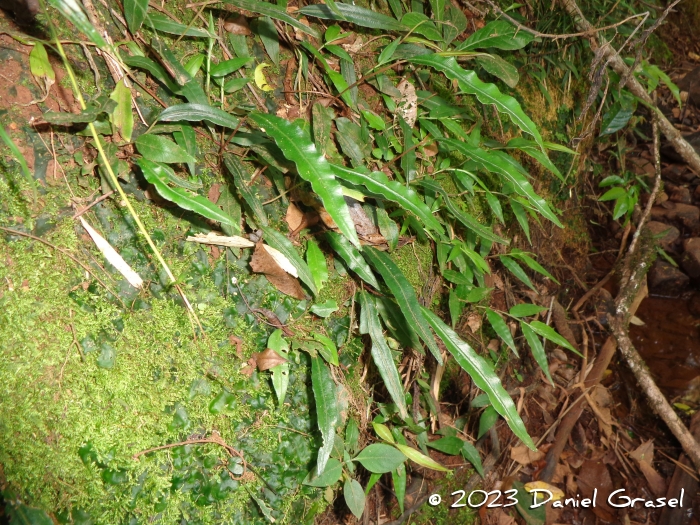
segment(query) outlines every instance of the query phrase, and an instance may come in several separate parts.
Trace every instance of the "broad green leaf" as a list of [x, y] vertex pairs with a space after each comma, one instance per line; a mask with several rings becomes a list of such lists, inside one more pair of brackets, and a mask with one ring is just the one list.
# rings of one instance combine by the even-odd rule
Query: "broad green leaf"
[[334, 164], [332, 168], [337, 177], [353, 184], [365, 186], [370, 192], [381, 196], [390, 201], [397, 203], [402, 208], [416, 215], [426, 227], [441, 234], [445, 234], [441, 224], [434, 216], [415, 190], [396, 181], [390, 181], [383, 172], [364, 173]]
[[457, 284], [469, 285], [473, 285], [473, 279], [469, 279], [465, 274], [458, 272], [454, 270], [447, 269], [442, 272], [443, 277], [448, 281]]
[[513, 337], [507, 325], [500, 315], [487, 307], [486, 311], [486, 315], [489, 322], [496, 333], [518, 357], [518, 354]]
[[537, 290], [534, 286], [530, 279], [521, 266], [513, 259], [502, 254], [499, 258], [501, 262], [509, 271], [530, 288], [537, 293]]
[[183, 149], [174, 142], [166, 138], [159, 135], [149, 134], [142, 134], [137, 138], [135, 143], [139, 152], [146, 159], [154, 162], [173, 163], [182, 163], [195, 162], [196, 160]]
[[361, 518], [365, 505], [365, 494], [359, 482], [349, 477], [345, 482], [343, 491], [345, 500], [347, 505], [350, 510], [358, 519]]
[[376, 114], [371, 111], [367, 110], [361, 110], [361, 114], [367, 121], [367, 122], [371, 128], [380, 131], [386, 130], [386, 124], [383, 119]]
[[[179, 130], [172, 133], [177, 144], [185, 149], [192, 157], [196, 157], [197, 153], [196, 135], [192, 126], [184, 123], [179, 126]], [[188, 165], [189, 172], [194, 176], [196, 175], [195, 163], [191, 161]], [[197, 186], [201, 188], [201, 183]], [[191, 189], [198, 189], [196, 188], [188, 188]]]
[[526, 253], [518, 249], [513, 249], [510, 254], [511, 257], [519, 259], [526, 263], [526, 265], [535, 271], [547, 277], [551, 280], [558, 284], [560, 283], [543, 267], [536, 261]]
[[523, 317], [527, 317], [539, 314], [539, 313], [547, 310], [547, 308], [538, 305], [526, 303], [522, 303], [513, 306], [509, 311], [509, 315], [520, 318]]
[[[289, 382], [289, 362], [285, 362], [271, 368], [270, 371], [272, 375], [272, 384], [278, 399], [278, 410], [283, 407]], [[269, 336], [267, 346], [279, 354], [283, 358], [288, 359], [289, 344], [282, 336], [282, 330], [277, 329]]]
[[421, 13], [411, 12], [406, 14], [401, 18], [401, 23], [408, 28], [412, 29], [414, 34], [419, 34], [425, 37], [426, 39], [438, 42], [442, 40], [442, 35], [433, 22], [425, 15]]
[[403, 453], [406, 457], [419, 465], [433, 470], [445, 472], [450, 472], [450, 470], [441, 465], [428, 456], [425, 455], [413, 448], [407, 445], [395, 444], [394, 446]]
[[275, 523], [275, 519], [273, 515], [273, 509], [262, 499], [255, 494], [251, 488], [246, 484], [243, 485], [250, 496], [255, 502], [262, 513], [269, 523]]
[[188, 36], [202, 38], [206, 38], [210, 37], [209, 33], [204, 30], [192, 27], [176, 22], [162, 14], [153, 12], [145, 16], [144, 21], [147, 25], [155, 29], [164, 33], [180, 36]]
[[5, 510], [7, 513], [7, 517], [13, 525], [53, 525], [54, 521], [47, 515], [45, 511], [39, 508], [31, 507], [19, 502], [18, 500], [12, 501], [9, 498], [7, 493], [3, 494], [8, 500], [5, 506]]
[[131, 90], [125, 84], [125, 79], [121, 78], [117, 83], [114, 90], [109, 97], [116, 102], [117, 106], [111, 115], [113, 125], [120, 130], [120, 134], [125, 141], [130, 142], [133, 130], [133, 118]]
[[317, 303], [311, 306], [310, 311], [315, 314], [319, 316], [324, 318], [328, 317], [339, 309], [337, 302], [334, 300], [329, 299], [322, 303]]
[[124, 12], [128, 27], [131, 33], [134, 34], [139, 31], [144, 20], [148, 9], [148, 0], [124, 0], [123, 4], [124, 8]]
[[[341, 3], [335, 3], [338, 9], [346, 21], [350, 22], [362, 27], [393, 31], [407, 31], [411, 29], [396, 20], [380, 13], [356, 5]], [[322, 4], [304, 6], [299, 13], [305, 16], [310, 16], [323, 19], [338, 20], [342, 19], [327, 6]]]
[[52, 80], [55, 80], [55, 73], [49, 61], [46, 50], [43, 44], [37, 41], [34, 45], [31, 52], [30, 51], [29, 60], [31, 73], [37, 78], [45, 77]]
[[529, 323], [531, 329], [541, 336], [560, 346], [564, 347], [582, 357], [580, 353], [562, 336], [549, 326], [539, 321], [536, 320]]
[[331, 231], [325, 233], [325, 237], [331, 247], [341, 258], [349, 268], [365, 281], [369, 285], [378, 290], [379, 284], [369, 265], [363, 258], [358, 250], [343, 236]]
[[519, 438], [530, 448], [535, 450], [535, 446], [527, 431], [524, 424], [517, 411], [515, 405], [502, 384], [500, 380], [488, 363], [480, 356], [450, 328], [438, 317], [428, 309], [423, 308], [423, 313], [435, 332], [458, 363], [470, 376], [476, 386], [485, 392], [495, 409], [505, 420], [515, 435]]
[[180, 88], [172, 79], [161, 65], [148, 58], [140, 56], [123, 56], [122, 59], [125, 64], [131, 67], [134, 67], [148, 71], [152, 76], [164, 85], [173, 93], [177, 93]]
[[199, 70], [200, 70], [204, 61], [205, 57], [202, 53], [198, 53], [188, 60], [186, 64], [183, 66], [184, 68], [193, 79]]
[[506, 50], [515, 50], [520, 49], [533, 41], [534, 36], [528, 32], [522, 31], [508, 22], [501, 20], [498, 20], [487, 23], [483, 28], [478, 30], [457, 47], [463, 51], [476, 49], [495, 48]]
[[626, 96], [623, 94], [611, 107], [603, 116], [601, 124], [601, 129], [600, 136], [608, 135], [617, 132], [626, 126], [636, 109], [636, 100], [631, 96]]
[[321, 36], [316, 30], [304, 24], [288, 14], [284, 8], [274, 4], [259, 0], [223, 0], [224, 3], [230, 4], [242, 9], [256, 13], [276, 19], [288, 24], [313, 37], [320, 40]]
[[321, 290], [324, 284], [329, 278], [325, 255], [320, 249], [317, 243], [314, 239], [309, 239], [307, 244], [306, 259], [309, 268], [312, 274], [317, 290]]
[[225, 83], [223, 88], [225, 93], [229, 94], [240, 90], [244, 88], [248, 84], [250, 80], [247, 78], [233, 78]]
[[558, 178], [563, 182], [564, 178], [562, 174], [549, 158], [546, 153], [539, 148], [535, 142], [519, 137], [517, 137], [510, 140], [507, 145], [508, 148], [516, 148], [526, 153], [540, 162], [543, 166], [549, 170]]
[[344, 199], [341, 185], [336, 180], [330, 165], [309, 139], [308, 134], [302, 130], [299, 126], [274, 115], [253, 112], [248, 116], [257, 123], [268, 135], [272, 137], [285, 156], [296, 164], [297, 170], [302, 179], [308, 181], [323, 203], [325, 209], [343, 234], [356, 246], [360, 246], [353, 221], [346, 203]]
[[510, 241], [497, 235], [487, 226], [481, 224], [473, 217], [459, 209], [449, 197], [446, 191], [435, 181], [426, 179], [422, 179], [420, 183], [423, 187], [441, 195], [445, 205], [454, 218], [458, 220], [463, 226], [472, 231], [487, 241], [508, 245]]
[[332, 378], [330, 371], [320, 356], [315, 356], [311, 358], [312, 364], [311, 376], [312, 380], [312, 388], [316, 405], [316, 409], [318, 425], [323, 439], [323, 445], [319, 451], [317, 462], [317, 472], [320, 476], [324, 471], [334, 445], [335, 427], [339, 419], [338, 409], [335, 394], [335, 384]]
[[535, 124], [523, 111], [516, 99], [508, 95], [504, 95], [494, 84], [485, 83], [480, 80], [474, 71], [466, 70], [459, 66], [454, 57], [444, 57], [436, 54], [413, 57], [408, 62], [429, 66], [444, 73], [451, 80], [457, 80], [461, 90], [468, 94], [475, 95], [482, 104], [493, 104], [499, 112], [507, 114], [516, 125], [523, 131], [532, 135], [540, 146], [544, 148], [541, 136]]
[[538, 212], [558, 226], [563, 227], [560, 221], [552, 211], [546, 201], [536, 194], [527, 178], [510, 164], [503, 161], [503, 159], [492, 152], [475, 147], [454, 139], [443, 139], [441, 142], [450, 146], [466, 155], [473, 160], [479, 163], [486, 169], [491, 172], [501, 174], [512, 184], [516, 192], [526, 198]]
[[297, 270], [299, 277], [307, 286], [314, 295], [317, 293], [313, 277], [309, 268], [287, 237], [270, 227], [260, 226], [264, 233], [264, 238], [265, 242], [282, 253], [292, 264]]
[[330, 458], [327, 463], [325, 469], [321, 475], [313, 476], [315, 474], [315, 470], [310, 472], [302, 483], [305, 485], [316, 487], [326, 487], [331, 486], [338, 482], [342, 475], [342, 464], [336, 458]]
[[220, 109], [204, 104], [187, 103], [168, 107], [157, 117], [157, 121], [205, 121], [228, 128], [235, 129], [239, 124], [239, 120], [231, 115]]
[[474, 446], [470, 442], [465, 441], [463, 445], [462, 452], [463, 457], [471, 463], [482, 478], [484, 478], [484, 473], [482, 464], [480, 456], [478, 452]]
[[326, 336], [317, 333], [313, 333], [312, 337], [321, 344], [318, 350], [321, 355], [328, 363], [333, 365], [338, 366], [338, 352], [336, 346], [331, 339]]
[[385, 473], [393, 471], [407, 459], [403, 453], [393, 446], [385, 444], [372, 444], [362, 450], [353, 460], [359, 462], [369, 471], [373, 473]]
[[372, 424], [376, 434], [380, 438], [389, 443], [394, 444], [395, 440], [390, 430], [385, 424], [373, 422]]
[[406, 419], [408, 414], [403, 387], [393, 355], [386, 342], [374, 301], [367, 291], [362, 290], [360, 294], [361, 318], [361, 325], [366, 328], [372, 341], [371, 354], [386, 388], [397, 407], [400, 417]]
[[548, 363], [544, 348], [536, 333], [528, 324], [523, 321], [520, 321], [520, 326], [524, 336], [530, 347], [535, 360], [540, 367], [551, 384], [554, 385], [551, 375], [550, 375]]
[[388, 255], [367, 245], [363, 251], [364, 256], [381, 275], [401, 307], [405, 317], [413, 329], [428, 347], [438, 363], [442, 365], [442, 357], [433, 335], [423, 315], [414, 290], [399, 268]]
[[446, 436], [437, 440], [428, 442], [427, 446], [446, 454], [451, 455], [456, 455], [460, 454], [464, 444], [463, 440], [454, 436]]
[[610, 189], [597, 200], [603, 202], [612, 200], [619, 199], [626, 196], [626, 190], [622, 187], [618, 186]]
[[495, 425], [498, 419], [499, 415], [493, 406], [488, 406], [480, 416], [478, 433], [477, 435], [477, 439], [481, 438], [484, 435]]
[[383, 49], [379, 56], [377, 60], [377, 65], [379, 66], [390, 61], [392, 58], [399, 44], [401, 44], [402, 40], [398, 38], [396, 38], [388, 45]]
[[515, 88], [519, 81], [519, 74], [517, 68], [497, 55], [482, 55], [476, 57], [476, 61], [484, 70], [498, 78], [511, 88]]
[[448, 5], [447, 15], [445, 19], [446, 23], [443, 27], [444, 42], [449, 45], [454, 39], [466, 30], [468, 22], [462, 10], [452, 5]]
[[257, 20], [256, 31], [262, 41], [268, 55], [275, 65], [279, 66], [279, 53], [280, 51], [279, 38], [276, 27], [270, 17], [262, 17]]
[[184, 209], [195, 212], [204, 217], [229, 225], [233, 227], [237, 227], [233, 219], [223, 212], [219, 208], [204, 197], [189, 192], [180, 188], [172, 188], [167, 185], [168, 179], [165, 167], [158, 164], [147, 159], [143, 158], [136, 161], [141, 168], [144, 176], [149, 183], [153, 184], [157, 191], [163, 198], [172, 202]]
[[91, 23], [83, 10], [81, 3], [76, 0], [47, 0], [50, 5], [58, 10], [64, 16], [81, 32], [88, 36], [92, 42], [100, 48], [106, 48], [106, 43], [99, 33]]
[[101, 352], [97, 359], [97, 365], [102, 368], [110, 369], [114, 367], [116, 362], [117, 354], [116, 349], [112, 346], [105, 342], [102, 342], [100, 346]]
[[252, 57], [240, 57], [224, 61], [212, 67], [209, 74], [213, 77], [222, 77], [230, 74], [236, 71], [245, 65], [253, 60]]
[[224, 155], [224, 164], [233, 177], [236, 188], [255, 215], [256, 221], [263, 226], [268, 226], [268, 220], [267, 215], [258, 196], [248, 184], [248, 180], [249, 174], [246, 168], [236, 155]]

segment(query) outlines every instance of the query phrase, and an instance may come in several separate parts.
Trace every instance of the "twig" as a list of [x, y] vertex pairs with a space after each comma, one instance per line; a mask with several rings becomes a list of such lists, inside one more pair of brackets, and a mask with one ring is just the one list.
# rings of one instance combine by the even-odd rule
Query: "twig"
[[90, 209], [97, 204], [101, 202], [113, 194], [115, 190], [110, 190], [109, 192], [101, 196], [94, 201], [90, 204], [81, 210], [75, 213], [72, 218], [75, 219], [79, 217], [85, 213]]

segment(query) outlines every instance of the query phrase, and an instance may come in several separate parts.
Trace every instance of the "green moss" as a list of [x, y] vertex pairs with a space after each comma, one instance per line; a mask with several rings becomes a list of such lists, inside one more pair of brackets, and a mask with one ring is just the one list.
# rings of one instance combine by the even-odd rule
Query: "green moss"
[[394, 261], [402, 272], [418, 295], [420, 296], [423, 286], [427, 281], [433, 261], [433, 254], [431, 246], [428, 242], [423, 242], [415, 241], [400, 248], [392, 252], [391, 256]]

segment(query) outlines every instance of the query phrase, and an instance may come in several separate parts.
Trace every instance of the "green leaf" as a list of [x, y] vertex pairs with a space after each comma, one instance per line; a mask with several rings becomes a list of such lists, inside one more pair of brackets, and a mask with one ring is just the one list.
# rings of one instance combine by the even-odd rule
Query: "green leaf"
[[380, 285], [368, 264], [362, 257], [359, 251], [343, 236], [331, 231], [325, 233], [325, 237], [333, 250], [340, 256], [347, 266], [368, 284], [378, 290]]
[[183, 149], [174, 142], [166, 138], [159, 135], [149, 134], [142, 134], [137, 138], [135, 143], [139, 152], [146, 159], [154, 162], [173, 163], [182, 163], [195, 162], [196, 160]]
[[241, 57], [224, 61], [212, 67], [210, 71], [210, 76], [215, 77], [222, 77], [230, 74], [236, 71], [253, 60], [252, 57]]
[[478, 452], [474, 446], [470, 442], [465, 441], [463, 445], [462, 452], [463, 457], [472, 464], [481, 477], [484, 478], [484, 473], [482, 464], [480, 456]]
[[610, 189], [597, 200], [601, 201], [601, 202], [619, 199], [626, 196], [626, 190], [622, 187], [618, 186]]
[[442, 272], [443, 277], [448, 281], [457, 284], [469, 285], [473, 285], [473, 279], [470, 279], [464, 274], [453, 270], [447, 269]]
[[321, 355], [328, 363], [333, 365], [338, 366], [338, 352], [336, 346], [330, 338], [321, 334], [317, 333], [313, 333], [312, 337], [321, 344], [318, 350]]
[[487, 307], [486, 311], [486, 315], [489, 322], [496, 333], [518, 357], [518, 353], [511, 332], [507, 325], [500, 315]]
[[535, 142], [519, 137], [517, 137], [510, 140], [507, 145], [507, 148], [516, 148], [526, 153], [540, 162], [543, 166], [549, 170], [564, 183], [564, 177], [555, 165], [554, 165], [545, 152], [540, 149]]
[[304, 24], [288, 14], [285, 9], [277, 5], [259, 0], [223, 0], [224, 3], [230, 4], [242, 9], [256, 13], [276, 19], [288, 24], [317, 39], [321, 40], [321, 35], [314, 29]]
[[29, 60], [31, 73], [37, 78], [45, 77], [52, 80], [55, 80], [55, 73], [49, 61], [46, 50], [43, 44], [37, 41], [34, 45], [31, 52], [30, 51]]
[[289, 239], [285, 236], [274, 229], [266, 226], [260, 226], [264, 233], [264, 239], [269, 245], [282, 253], [292, 264], [297, 270], [299, 277], [307, 286], [311, 292], [315, 295], [317, 291], [310, 269], [298, 253]]
[[115, 365], [117, 354], [116, 349], [104, 341], [100, 346], [101, 352], [97, 359], [97, 365], [102, 368], [110, 369], [114, 367]]
[[342, 464], [336, 458], [330, 458], [327, 463], [324, 472], [317, 476], [313, 476], [316, 470], [310, 471], [302, 484], [315, 487], [324, 487], [331, 486], [338, 482], [342, 475]]
[[343, 491], [346, 503], [353, 514], [359, 519], [362, 515], [365, 505], [365, 494], [359, 482], [349, 477], [345, 482]]
[[470, 376], [476, 386], [485, 392], [495, 409], [505, 420], [513, 432], [530, 448], [535, 450], [535, 446], [527, 431], [524, 424], [517, 411], [515, 405], [493, 370], [482, 357], [478, 354], [438, 317], [429, 310], [423, 307], [423, 313], [435, 332], [458, 363]]
[[547, 310], [547, 308], [538, 305], [526, 303], [522, 303], [514, 306], [509, 310], [509, 315], [519, 318], [532, 316], [540, 313]]
[[[192, 126], [184, 123], [179, 126], [181, 130], [172, 132], [177, 144], [185, 149], [191, 157], [196, 157], [197, 153], [196, 135]], [[192, 176], [196, 176], [195, 162], [188, 163], [188, 168]], [[198, 189], [202, 186], [200, 182], [195, 188], [188, 188], [191, 189]], [[193, 183], [187, 183], [191, 185]]]
[[[272, 384], [278, 399], [278, 408], [281, 409], [284, 403], [289, 382], [289, 361], [275, 366], [270, 369], [272, 376]], [[269, 336], [267, 346], [279, 354], [283, 358], [288, 359], [289, 344], [282, 336], [282, 330], [277, 329]]]
[[280, 53], [279, 37], [275, 25], [270, 17], [262, 17], [257, 20], [256, 29], [257, 34], [259, 35], [268, 55], [275, 65], [279, 66], [279, 51]]
[[167, 174], [167, 168], [149, 160], [144, 158], [136, 160], [142, 171], [144, 176], [149, 183], [153, 184], [159, 194], [164, 198], [176, 204], [184, 209], [192, 211], [212, 220], [236, 227], [235, 221], [207, 199], [201, 196], [190, 193], [183, 189], [179, 188], [172, 188], [167, 185], [168, 178]]
[[371, 111], [367, 110], [361, 110], [361, 114], [367, 121], [367, 122], [371, 128], [380, 131], [386, 130], [386, 124], [383, 119], [376, 114]]
[[415, 12], [411, 12], [404, 15], [401, 20], [402, 24], [407, 27], [413, 29], [413, 33], [419, 34], [425, 37], [426, 39], [438, 42], [442, 40], [442, 35], [435, 25], [425, 14]]
[[530, 236], [528, 217], [524, 206], [518, 200], [513, 198], [509, 198], [509, 202], [512, 210], [516, 218], [527, 238], [531, 245], [532, 243]]
[[176, 22], [159, 13], [153, 12], [145, 16], [144, 21], [147, 25], [155, 29], [164, 33], [180, 36], [188, 36], [202, 38], [209, 38], [210, 36], [208, 32], [204, 30], [186, 26], [186, 25]]
[[463, 440], [454, 436], [446, 436], [434, 441], [427, 442], [427, 446], [446, 454], [451, 455], [456, 455], [460, 454], [464, 444]]
[[373, 473], [385, 473], [393, 471], [406, 460], [406, 456], [400, 451], [390, 445], [384, 444], [372, 444], [362, 450], [353, 460], [359, 462], [369, 471]]
[[476, 61], [484, 70], [498, 78], [511, 88], [515, 88], [519, 81], [519, 74], [517, 68], [497, 55], [482, 55], [476, 57]]
[[407, 187], [396, 181], [390, 181], [383, 172], [373, 172], [369, 174], [333, 164], [331, 166], [336, 176], [352, 184], [365, 186], [369, 191], [397, 204], [403, 209], [409, 211], [417, 216], [426, 227], [443, 235], [444, 230], [441, 224], [432, 214], [430, 209], [421, 199], [417, 192], [411, 188]]
[[397, 498], [399, 505], [400, 512], [403, 514], [404, 510], [405, 497], [407, 481], [407, 476], [406, 469], [404, 464], [402, 464], [394, 471], [392, 471], [392, 479], [394, 486], [394, 492]]
[[125, 141], [130, 142], [133, 130], [133, 118], [131, 90], [125, 84], [125, 79], [121, 78], [117, 83], [114, 90], [109, 97], [116, 102], [117, 106], [111, 115], [113, 125], [120, 130], [120, 134]]
[[342, 15], [343, 19], [335, 13], [327, 6], [322, 4], [310, 5], [306, 6], [299, 10], [299, 13], [305, 16], [310, 16], [323, 19], [338, 20], [345, 20], [362, 27], [393, 31], [407, 31], [411, 29], [396, 20], [380, 13], [354, 5], [342, 3], [335, 3], [338, 9]]
[[64, 16], [81, 32], [88, 36], [92, 42], [100, 48], [106, 48], [106, 43], [99, 33], [91, 23], [82, 9], [82, 4], [75, 0], [48, 0], [48, 3], [59, 11]]
[[528, 32], [522, 31], [508, 22], [501, 20], [497, 20], [488, 23], [483, 28], [476, 31], [460, 45], [456, 48], [461, 51], [490, 48], [491, 47], [504, 50], [516, 50], [522, 48], [534, 40], [534, 36]]
[[488, 406], [480, 416], [478, 433], [477, 435], [477, 439], [481, 438], [487, 432], [495, 425], [498, 419], [499, 415], [493, 406]]
[[428, 347], [438, 363], [442, 365], [442, 357], [433, 335], [423, 315], [414, 290], [399, 268], [388, 255], [371, 247], [366, 247], [363, 251], [364, 256], [381, 275], [401, 307], [404, 315], [413, 329]]
[[264, 226], [268, 226], [268, 218], [260, 200], [253, 190], [248, 184], [248, 171], [241, 161], [234, 155], [224, 155], [224, 164], [233, 177], [236, 189], [239, 191], [245, 201], [253, 212], [258, 223]]
[[523, 321], [520, 321], [520, 326], [524, 336], [530, 347], [535, 360], [540, 367], [551, 384], [554, 385], [553, 381], [550, 374], [548, 363], [544, 348], [536, 333], [528, 324]]
[[123, 4], [125, 17], [130, 31], [133, 34], [139, 31], [144, 20], [148, 9], [148, 0], [124, 0]]
[[441, 185], [432, 180], [422, 179], [420, 182], [421, 186], [441, 195], [447, 208], [454, 218], [458, 220], [463, 226], [472, 231], [484, 239], [490, 242], [495, 242], [506, 245], [510, 244], [510, 241], [497, 235], [487, 226], [481, 224], [473, 217], [459, 209], [449, 197], [447, 193]]
[[198, 53], [188, 60], [186, 64], [183, 66], [184, 68], [193, 79], [199, 70], [200, 70], [205, 58], [204, 54]]
[[67, 125], [75, 123], [88, 123], [96, 121], [102, 114], [111, 113], [116, 106], [116, 102], [108, 98], [102, 105], [94, 105], [90, 104], [87, 108], [80, 113], [76, 114], [69, 112], [58, 112], [48, 111], [42, 115], [43, 119], [53, 124], [60, 125]]
[[8, 500], [5, 510], [6, 510], [9, 519], [13, 525], [53, 525], [54, 521], [48, 516], [44, 510], [28, 506], [17, 501], [10, 501], [6, 492], [5, 496]]
[[559, 282], [543, 267], [536, 261], [526, 253], [518, 249], [513, 249], [510, 254], [511, 257], [519, 259], [526, 263], [526, 265], [535, 271], [545, 276], [559, 285]]
[[324, 56], [312, 45], [306, 42], [301, 42], [302, 47], [305, 49], [323, 65], [326, 74], [330, 79], [333, 85], [340, 95], [344, 102], [350, 106], [356, 105], [349, 91], [348, 92], [349, 85], [341, 73], [339, 73], [331, 67]]
[[207, 121], [213, 124], [233, 129], [239, 126], [239, 120], [231, 115], [220, 109], [204, 104], [188, 103], [168, 107], [158, 116], [157, 121]]
[[529, 277], [516, 261], [509, 257], [504, 255], [499, 256], [499, 258], [502, 263], [509, 271], [530, 288], [537, 293], [537, 290], [532, 283]]
[[201, 183], [199, 184], [194, 184], [176, 175], [172, 168], [164, 164], [158, 164], [161, 168], [160, 175], [166, 183], [171, 183], [175, 185], [195, 192], [202, 187]]
[[425, 455], [413, 448], [407, 445], [395, 444], [394, 446], [403, 453], [406, 457], [419, 465], [433, 470], [445, 472], [450, 472], [450, 470], [441, 465], [428, 456]]
[[320, 317], [324, 318], [328, 317], [339, 309], [337, 302], [334, 300], [329, 299], [322, 303], [317, 303], [311, 306], [310, 311]]
[[361, 326], [366, 327], [372, 341], [371, 354], [386, 388], [397, 407], [400, 418], [406, 419], [408, 414], [403, 387], [393, 355], [386, 342], [374, 301], [367, 291], [362, 290], [360, 294], [361, 316]]
[[360, 247], [360, 243], [355, 230], [354, 224], [347, 205], [344, 199], [341, 185], [336, 180], [330, 165], [309, 139], [308, 134], [302, 130], [299, 126], [274, 115], [253, 112], [248, 116], [270, 135], [287, 158], [295, 163], [300, 177], [311, 184], [313, 190], [320, 198], [326, 210], [340, 230], [355, 246]]
[[385, 424], [373, 422], [372, 424], [376, 434], [380, 438], [389, 443], [394, 444], [395, 440], [390, 430]]
[[398, 38], [393, 40], [390, 44], [385, 47], [380, 54], [377, 60], [377, 67], [390, 61], [396, 51], [397, 47], [403, 41]]
[[151, 75], [165, 86], [173, 93], [177, 93], [180, 88], [172, 79], [161, 65], [148, 58], [140, 56], [123, 56], [122, 59], [125, 64], [131, 67], [134, 67], [148, 71]]
[[535, 124], [523, 111], [520, 105], [515, 98], [504, 94], [493, 84], [482, 82], [474, 71], [465, 70], [459, 66], [454, 57], [444, 57], [437, 54], [418, 56], [408, 59], [409, 62], [426, 65], [444, 73], [451, 80], [457, 80], [461, 90], [468, 94], [475, 95], [482, 104], [493, 104], [499, 112], [507, 114], [516, 125], [523, 131], [532, 135], [540, 146], [544, 148], [541, 136]]
[[564, 337], [557, 333], [554, 329], [539, 321], [534, 320], [529, 325], [531, 329], [541, 336], [558, 345], [568, 349], [580, 356], [583, 357]]
[[473, 160], [479, 163], [486, 169], [491, 172], [503, 175], [508, 181], [512, 183], [516, 192], [526, 198], [538, 212], [558, 226], [563, 227], [560, 221], [552, 211], [546, 201], [537, 195], [526, 177], [521, 173], [511, 164], [506, 162], [494, 152], [481, 149], [453, 139], [443, 139], [440, 141], [446, 144], [461, 152]]
[[335, 390], [335, 384], [328, 368], [321, 357], [315, 356], [311, 358], [312, 364], [311, 376], [312, 380], [312, 388], [316, 405], [317, 418], [319, 429], [322, 435], [323, 445], [319, 451], [317, 462], [317, 472], [319, 475], [324, 472], [334, 444], [335, 426], [339, 418], [338, 408], [336, 403]]
[[613, 104], [609, 111], [604, 114], [602, 119], [600, 136], [608, 135], [617, 132], [626, 126], [636, 109], [635, 99], [631, 96], [626, 96], [623, 94], [620, 99]]
[[320, 249], [317, 243], [314, 239], [309, 239], [307, 244], [306, 261], [313, 276], [314, 282], [318, 291], [322, 289], [323, 285], [329, 278], [325, 255]]

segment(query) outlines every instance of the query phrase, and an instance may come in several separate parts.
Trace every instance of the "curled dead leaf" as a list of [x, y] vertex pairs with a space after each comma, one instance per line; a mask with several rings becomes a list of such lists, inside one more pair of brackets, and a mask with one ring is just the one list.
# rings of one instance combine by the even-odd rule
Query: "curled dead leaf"
[[304, 214], [294, 203], [290, 202], [286, 213], [285, 220], [287, 223], [290, 231], [295, 231], [301, 226]]
[[254, 354], [257, 365], [258, 370], [263, 371], [268, 370], [276, 366], [288, 361], [272, 349], [268, 348], [260, 353]]
[[307, 297], [298, 280], [283, 269], [269, 252], [270, 247], [266, 247], [260, 240], [256, 245], [250, 265], [254, 272], [264, 274], [270, 283], [281, 292], [303, 301]]
[[521, 445], [512, 448], [510, 456], [512, 460], [522, 465], [528, 465], [535, 462], [540, 460], [544, 457], [544, 453], [538, 450], [534, 451], [530, 450], [526, 445]]
[[397, 86], [397, 88], [401, 94], [401, 97], [398, 101], [397, 108], [397, 112], [410, 127], [414, 126], [417, 116], [418, 105], [417, 104], [417, 97], [415, 87], [405, 79], [402, 79]]

